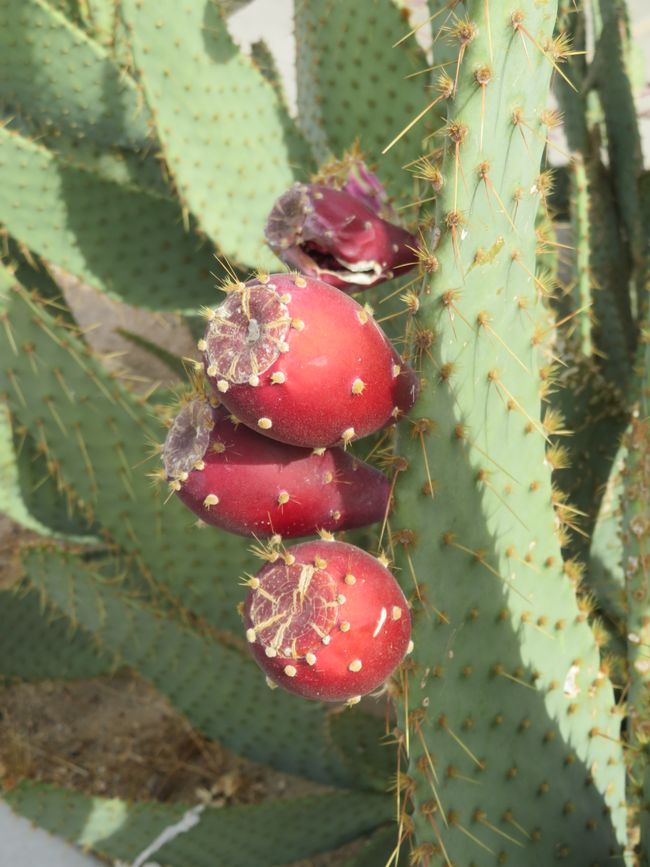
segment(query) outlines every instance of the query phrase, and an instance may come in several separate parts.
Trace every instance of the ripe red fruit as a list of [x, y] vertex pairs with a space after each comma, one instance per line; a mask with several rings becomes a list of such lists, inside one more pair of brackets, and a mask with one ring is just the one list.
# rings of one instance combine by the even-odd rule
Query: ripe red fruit
[[335, 541], [304, 542], [287, 550], [285, 556], [267, 564], [249, 583], [250, 591], [245, 602], [244, 620], [249, 647], [255, 659], [272, 683], [309, 699], [329, 701], [351, 700], [372, 691], [382, 684], [400, 663], [409, 649], [411, 625], [408, 603], [393, 576], [378, 560], [355, 546]]
[[199, 342], [209, 380], [225, 406], [246, 425], [276, 440], [305, 447], [326, 447], [363, 437], [390, 423], [411, 408], [418, 394], [418, 381], [414, 372], [403, 362], [371, 315], [356, 301], [319, 280], [292, 274], [274, 274], [249, 281], [230, 290], [225, 301], [211, 314], [204, 340]]
[[197, 398], [185, 405], [174, 419], [163, 448], [162, 458], [170, 485], [182, 502], [205, 522], [237, 534], [265, 536], [277, 533], [290, 538], [314, 534], [319, 530], [342, 530], [369, 525], [383, 518], [388, 504], [390, 483], [381, 472], [339, 448], [314, 451], [276, 442], [236, 423], [223, 407], [212, 408], [207, 401]]
[[321, 183], [295, 184], [277, 200], [267, 220], [265, 231], [267, 242], [282, 261], [306, 275], [318, 278], [346, 292], [357, 292], [392, 278], [396, 269], [399, 275], [409, 270], [417, 263], [418, 239], [398, 225], [396, 215], [390, 206], [386, 192], [376, 176], [358, 159], [349, 159], [342, 164], [342, 171], [326, 174]]

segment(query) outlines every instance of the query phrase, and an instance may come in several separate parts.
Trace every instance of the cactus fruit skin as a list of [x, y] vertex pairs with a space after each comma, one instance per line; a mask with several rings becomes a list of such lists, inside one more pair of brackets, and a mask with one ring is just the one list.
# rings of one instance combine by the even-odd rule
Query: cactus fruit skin
[[409, 411], [417, 396], [419, 384], [416, 375], [403, 361], [365, 307], [322, 281], [293, 274], [272, 274], [233, 287], [222, 305], [212, 312], [204, 340], [199, 342], [208, 379], [221, 402], [244, 424], [272, 438], [293, 445], [318, 448], [348, 443], [382, 428]]
[[409, 648], [411, 625], [408, 603], [395, 579], [381, 562], [355, 546], [335, 541], [315, 541], [294, 546], [268, 564], [249, 582], [250, 590], [245, 603], [244, 620], [250, 649], [258, 664], [274, 684], [309, 699], [329, 701], [348, 701], [379, 687], [402, 661]]
[[263, 436], [239, 423], [222, 407], [213, 408], [205, 401], [196, 398], [183, 407], [172, 424], [163, 451], [163, 462], [172, 488], [182, 502], [206, 523], [242, 535], [268, 536], [278, 533], [284, 538], [312, 535], [321, 530], [336, 531], [365, 526], [381, 520], [387, 512], [391, 484], [383, 473], [339, 448], [311, 450], [284, 444]]
[[381, 193], [375, 181], [370, 187], [367, 179], [370, 174], [366, 169], [364, 174], [351, 179], [342, 190], [321, 184], [295, 184], [277, 200], [268, 218], [265, 231], [267, 242], [282, 261], [289, 266], [347, 292], [358, 292], [405, 273], [417, 263], [417, 239], [403, 228], [382, 218], [372, 204]]

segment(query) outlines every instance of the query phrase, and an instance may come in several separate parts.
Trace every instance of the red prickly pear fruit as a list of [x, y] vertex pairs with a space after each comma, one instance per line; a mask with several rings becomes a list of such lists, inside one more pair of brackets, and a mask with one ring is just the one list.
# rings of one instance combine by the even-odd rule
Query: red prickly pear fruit
[[377, 211], [381, 207], [377, 191], [361, 184], [360, 178], [350, 177], [344, 188], [338, 189], [321, 184], [295, 184], [276, 201], [266, 223], [265, 234], [269, 246], [284, 263], [306, 275], [318, 278], [346, 292], [357, 292], [393, 278], [394, 272], [405, 273], [417, 264], [418, 241], [413, 235], [399, 226], [382, 218]]
[[375, 558], [355, 546], [335, 541], [315, 541], [296, 545], [268, 564], [249, 582], [250, 590], [244, 606], [244, 621], [249, 647], [256, 661], [272, 683], [309, 699], [329, 701], [350, 701], [381, 686], [402, 661], [410, 646], [411, 620], [407, 601], [392, 574]]
[[403, 362], [369, 312], [350, 297], [315, 279], [293, 274], [276, 274], [255, 279], [230, 290], [225, 301], [211, 313], [204, 340], [199, 342], [208, 379], [223, 404], [244, 424], [280, 442], [306, 447], [329, 447], [363, 437], [393, 422], [412, 407], [418, 392], [418, 380], [414, 372]]
[[206, 523], [240, 535], [270, 536], [277, 533], [286, 538], [312, 535], [321, 530], [334, 531], [366, 526], [382, 519], [387, 511], [391, 484], [381, 472], [339, 448], [314, 451], [280, 443], [263, 436], [234, 421], [223, 407], [212, 408], [207, 401], [195, 398], [182, 408], [171, 425], [161, 454], [170, 485], [182, 502]]

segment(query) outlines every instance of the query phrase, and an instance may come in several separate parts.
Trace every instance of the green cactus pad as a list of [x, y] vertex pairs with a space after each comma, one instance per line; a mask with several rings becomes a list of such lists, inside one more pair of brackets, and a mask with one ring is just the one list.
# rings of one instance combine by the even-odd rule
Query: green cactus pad
[[643, 252], [638, 180], [643, 168], [643, 154], [629, 66], [629, 45], [631, 41], [630, 24], [625, 0], [598, 0], [602, 26], [596, 30], [597, 42], [594, 66], [605, 121], [607, 145], [613, 181], [616, 189], [619, 206], [619, 217], [626, 231], [635, 265], [639, 265]]
[[[23, 527], [44, 536], [62, 537], [79, 544], [96, 542], [86, 521], [73, 513], [70, 500], [47, 468], [47, 457], [38, 451], [32, 438], [24, 431], [14, 431], [8, 406], [0, 400], [0, 514], [4, 514]], [[8, 271], [0, 266], [0, 297], [8, 290], [12, 279]], [[10, 339], [5, 326], [3, 338]]]
[[428, 66], [413, 37], [394, 47], [409, 32], [408, 23], [391, 0], [356, 0], [351, 4], [342, 0], [297, 0], [295, 7], [295, 24], [297, 43], [296, 61], [300, 122], [319, 159], [323, 160], [331, 153], [338, 157], [358, 140], [363, 154], [392, 194], [403, 198], [408, 186], [408, 176], [402, 167], [420, 157], [422, 138], [439, 126], [439, 116], [445, 112], [438, 105], [383, 156], [382, 151], [436, 96], [423, 88], [428, 82], [427, 73], [408, 78]]
[[[646, 744], [650, 737], [648, 722], [650, 707], [650, 610], [648, 602], [648, 583], [650, 579], [650, 519], [648, 515], [648, 492], [650, 488], [650, 416], [633, 420], [632, 426], [625, 439], [628, 452], [624, 489], [622, 493], [623, 514], [621, 532], [623, 544], [623, 559], [622, 564], [627, 594], [627, 632], [629, 679], [630, 688], [627, 697], [629, 711], [630, 741], [635, 749]], [[642, 779], [636, 779], [637, 785], [642, 786]], [[644, 771], [646, 763], [640, 764]], [[638, 768], [639, 762], [632, 762]]]
[[629, 738], [632, 749], [630, 756], [632, 791], [637, 796], [643, 792], [644, 778], [648, 771], [648, 745], [650, 741], [650, 585], [650, 330], [643, 330], [641, 336], [637, 369], [639, 399], [623, 442], [627, 455], [621, 495], [621, 513], [622, 571], [626, 589], [627, 615], [626, 629], [629, 689], [627, 694]]
[[573, 236], [576, 252], [572, 293], [574, 297], [575, 315], [571, 323], [581, 351], [587, 358], [592, 355], [592, 284], [590, 270], [590, 227], [589, 215], [590, 201], [586, 170], [581, 158], [576, 156], [571, 165], [571, 184], [573, 228]]
[[176, 377], [179, 381], [185, 381], [187, 374], [187, 362], [183, 362], [183, 358], [159, 345], [138, 334], [123, 328], [118, 328], [116, 333], [125, 338], [135, 346], [145, 350], [151, 355], [166, 365], [171, 374]]
[[263, 38], [251, 44], [250, 53], [251, 59], [259, 71], [272, 87], [275, 92], [279, 102], [288, 110], [288, 104], [283, 82], [274, 56], [266, 41]]
[[457, 92], [448, 109], [442, 187], [435, 207], [440, 240], [434, 254], [437, 269], [420, 294], [420, 306], [411, 323], [413, 361], [422, 376], [421, 398], [402, 428], [399, 452], [408, 462], [397, 483], [397, 509], [390, 519], [390, 538], [405, 589], [417, 584], [412, 665], [398, 715], [410, 761], [404, 785], [412, 796], [415, 852], [434, 863], [531, 865], [552, 863], [559, 858], [585, 865], [600, 861], [605, 853], [619, 855], [625, 842], [624, 767], [612, 686], [601, 668], [598, 650], [584, 613], [576, 606], [571, 565], [564, 570], [557, 528], [563, 514], [552, 492], [546, 442], [556, 426], [540, 421], [540, 397], [547, 392], [545, 361], [549, 326], [546, 283], [535, 275], [535, 221], [546, 180], [539, 177], [539, 162], [547, 130], [544, 111], [550, 74], [556, 3], [519, 5], [515, 0], [472, 0], [463, 7], [473, 36], [460, 63]]
[[171, 840], [151, 853], [157, 862], [174, 867], [273, 867], [309, 857], [338, 847], [373, 829], [388, 817], [391, 800], [374, 794], [348, 793], [313, 795], [243, 806], [215, 808], [210, 806], [182, 804], [130, 803], [117, 799], [91, 798], [80, 793], [46, 784], [24, 782], [7, 794], [6, 799], [13, 810], [41, 827], [105, 858], [131, 863], [168, 829], [178, 825], [177, 832]]
[[38, 121], [50, 123], [60, 130], [104, 144], [141, 148], [150, 140], [147, 113], [139, 98], [134, 81], [116, 66], [107, 52], [60, 12], [43, 0], [0, 0], [0, 102], [14, 104], [26, 115]]
[[73, 490], [76, 510], [99, 524], [108, 538], [137, 561], [144, 586], [183, 599], [183, 605], [221, 627], [241, 628], [235, 606], [245, 595], [237, 580], [244, 570], [254, 568], [245, 540], [214, 529], [207, 534], [194, 527], [192, 517], [175, 498], [165, 504], [168, 493], [154, 490], [148, 472], [161, 468], [151, 446], [164, 433], [143, 399], [135, 400], [89, 353], [84, 343], [49, 314], [42, 303], [17, 286], [0, 301], [0, 325], [11, 338], [0, 342], [0, 394], [6, 393], [11, 411], [50, 462], [58, 480]]
[[51, 679], [66, 679], [90, 678], [110, 672], [113, 666], [111, 657], [100, 652], [92, 638], [81, 632], [72, 629], [68, 620], [60, 616], [54, 616], [43, 609], [37, 594], [33, 592], [23, 595], [3, 590], [0, 594], [0, 678], [15, 678], [32, 681]]
[[105, 179], [118, 183], [140, 187], [148, 191], [162, 196], [171, 197], [171, 192], [162, 172], [162, 161], [157, 157], [155, 142], [147, 143], [146, 148], [136, 151], [129, 148], [99, 142], [89, 137], [82, 137], [55, 127], [41, 118], [25, 114], [23, 109], [16, 105], [0, 100], [0, 124], [6, 129], [38, 142], [64, 161], [92, 172]]
[[45, 135], [38, 140], [64, 162], [93, 173], [99, 178], [124, 186], [137, 188], [146, 193], [166, 198], [172, 198], [170, 190], [161, 170], [161, 162], [152, 150], [135, 153], [127, 149], [102, 147], [86, 140], [62, 135]]
[[87, 8], [86, 26], [91, 36], [103, 45], [110, 51], [115, 41], [115, 34], [119, 12], [118, 7], [118, 0], [85, 0]]
[[622, 443], [617, 454], [600, 504], [600, 508], [591, 539], [589, 554], [587, 579], [590, 588], [596, 595], [599, 605], [612, 621], [623, 626], [627, 617], [627, 607], [624, 575], [623, 570], [623, 555], [621, 535], [621, 520], [620, 499], [624, 485], [623, 474], [627, 459], [627, 447]]
[[62, 14], [72, 22], [79, 26], [83, 26], [83, 17], [80, 4], [84, 0], [49, 0], [49, 5]]
[[251, 658], [244, 639], [214, 630], [191, 629], [170, 616], [164, 616], [115, 586], [116, 573], [105, 574], [84, 565], [80, 559], [57, 550], [32, 550], [24, 554], [25, 571], [32, 586], [41, 592], [48, 605], [64, 614], [117, 660], [135, 668], [169, 698], [176, 708], [187, 716], [193, 725], [228, 748], [253, 760], [330, 784], [355, 785], [357, 778], [353, 765], [349, 767], [343, 753], [331, 750], [329, 712], [320, 704], [302, 700], [279, 689], [271, 690], [265, 684], [263, 675]]
[[[0, 206], [10, 232], [38, 254], [108, 294], [132, 304], [162, 310], [190, 310], [215, 300], [214, 279], [209, 275], [220, 270], [212, 253], [183, 228], [181, 214], [175, 203], [137, 188], [107, 181], [93, 173], [56, 160], [52, 154], [38, 145], [6, 130], [0, 130]], [[138, 231], [131, 228], [135, 219]]]
[[[391, 740], [385, 733], [385, 720], [378, 715], [367, 714], [355, 707], [344, 713], [332, 715], [330, 721], [330, 734], [333, 747], [338, 754], [343, 756], [347, 765], [354, 772], [358, 787], [386, 790], [386, 782], [395, 774], [396, 752], [391, 745]], [[380, 707], [388, 701], [385, 695]]]
[[571, 506], [578, 510], [576, 522], [580, 529], [571, 541], [571, 552], [586, 558], [590, 537], [621, 438], [629, 419], [621, 391], [603, 375], [596, 357], [587, 358], [566, 346], [563, 355], [567, 362], [557, 372], [555, 392], [550, 396], [550, 406], [561, 413], [564, 431], [570, 431], [570, 436], [558, 437], [569, 453], [569, 466], [556, 474], [555, 482], [569, 498]]
[[80, 533], [73, 541], [83, 541], [84, 522], [75, 520], [69, 515], [66, 502], [57, 489], [56, 484], [47, 471], [43, 457], [37, 453], [31, 440], [18, 438], [16, 447], [8, 407], [0, 402], [0, 514], [4, 514], [23, 527], [44, 536], [57, 536], [61, 533], [71, 534]]
[[[631, 308], [631, 280], [633, 263], [621, 218], [615, 175], [601, 161], [601, 105], [595, 94], [588, 91], [587, 79], [608, 66], [603, 55], [588, 69], [586, 57], [586, 22], [582, 11], [572, 8], [562, 10], [559, 25], [571, 45], [573, 55], [568, 58], [565, 71], [569, 80], [556, 75], [555, 88], [565, 120], [564, 129], [570, 148], [577, 153], [568, 168], [573, 184], [572, 213], [576, 253], [572, 277], [574, 296], [578, 295], [574, 307], [580, 332], [586, 335], [590, 318], [598, 363], [608, 380], [624, 391], [629, 379], [636, 335]], [[603, 84], [604, 102], [614, 114], [606, 123], [614, 124], [616, 141], [611, 145], [618, 151], [623, 146], [635, 150], [636, 129], [630, 137], [623, 130], [630, 121], [636, 123], [628, 114], [630, 96], [618, 93], [625, 90], [625, 71], [617, 66], [614, 74], [605, 73]], [[623, 4], [609, 3], [607, 33], [602, 33], [601, 49], [610, 54], [623, 37], [615, 32], [614, 19], [621, 14]], [[624, 172], [634, 176], [639, 164], [625, 167]], [[587, 356], [591, 355], [590, 347], [583, 342], [583, 350]], [[575, 330], [576, 321], [569, 326]]]
[[606, 378], [620, 390], [625, 391], [630, 380], [636, 333], [631, 307], [631, 285], [632, 265], [629, 252], [621, 235], [618, 212], [619, 205], [612, 193], [612, 179], [609, 171], [597, 160], [592, 160], [587, 166], [590, 203], [589, 218], [590, 250], [589, 258], [593, 289], [594, 338], [598, 351], [600, 365]]
[[18, 282], [29, 291], [37, 294], [48, 303], [61, 321], [76, 329], [77, 323], [63, 296], [62, 288], [55, 280], [50, 271], [48, 264], [24, 244], [16, 242], [12, 237], [8, 235], [5, 245], [4, 255], [1, 260], [3, 267], [0, 272], [0, 291], [3, 296], [13, 282]]
[[638, 847], [638, 851], [641, 859], [640, 863], [646, 866], [650, 861], [650, 762], [647, 761], [648, 756], [646, 751], [646, 769], [644, 777], [643, 797], [643, 801], [640, 812], [639, 825], [640, 823], [640, 842]]
[[398, 831], [397, 824], [392, 824], [377, 831], [363, 844], [352, 858], [345, 862], [345, 867], [378, 867], [378, 865], [393, 865], [393, 867], [403, 867], [407, 864], [406, 845], [404, 845], [400, 854], [396, 854]]
[[270, 84], [249, 59], [239, 53], [216, 6], [199, 0], [185, 3], [180, 16], [175, 0], [124, 0], [121, 11], [129, 33], [134, 62], [152, 112], [165, 157], [184, 205], [197, 219], [204, 232], [237, 264], [274, 269], [278, 262], [264, 245], [264, 224], [275, 200], [308, 168], [310, 153]]
[[76, 508], [76, 494], [57, 473], [56, 467], [48, 463], [48, 457], [24, 429], [20, 428], [14, 432], [6, 466], [6, 474], [14, 479], [13, 483], [5, 489], [1, 502], [6, 508], [0, 507], [17, 523], [42, 535], [60, 539], [72, 543], [89, 545], [98, 543], [99, 526], [86, 518]]

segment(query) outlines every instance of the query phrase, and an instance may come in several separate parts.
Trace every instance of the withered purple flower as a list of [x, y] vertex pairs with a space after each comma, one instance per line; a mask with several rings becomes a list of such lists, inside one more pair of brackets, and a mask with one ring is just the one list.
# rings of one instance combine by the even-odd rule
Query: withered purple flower
[[295, 184], [277, 200], [268, 218], [265, 231], [267, 243], [284, 263], [306, 275], [318, 278], [348, 293], [358, 292], [387, 280], [412, 268], [417, 262], [417, 238], [387, 218], [396, 217], [383, 187], [375, 175], [360, 160], [356, 160], [344, 180], [326, 177], [323, 183]]

